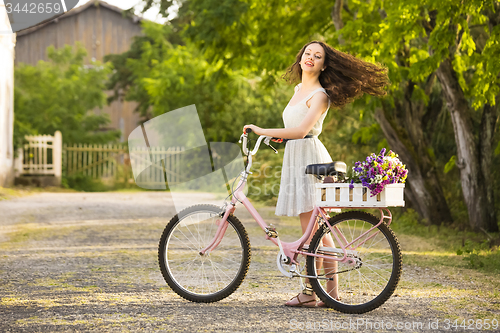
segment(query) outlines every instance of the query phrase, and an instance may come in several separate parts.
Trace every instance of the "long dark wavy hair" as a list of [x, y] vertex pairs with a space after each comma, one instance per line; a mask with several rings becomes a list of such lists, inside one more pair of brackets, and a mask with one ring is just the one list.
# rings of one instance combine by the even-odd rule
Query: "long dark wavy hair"
[[361, 60], [351, 55], [337, 50], [325, 43], [320, 41], [311, 41], [303, 46], [297, 55], [294, 63], [286, 71], [282, 78], [293, 84], [302, 79], [302, 69], [299, 63], [307, 46], [313, 43], [317, 43], [321, 45], [325, 52], [325, 70], [320, 72], [319, 80], [320, 84], [326, 91], [329, 96], [332, 106], [340, 108], [360, 97], [365, 93], [375, 96], [385, 96], [387, 93], [384, 87], [390, 84], [387, 73], [387, 68]]

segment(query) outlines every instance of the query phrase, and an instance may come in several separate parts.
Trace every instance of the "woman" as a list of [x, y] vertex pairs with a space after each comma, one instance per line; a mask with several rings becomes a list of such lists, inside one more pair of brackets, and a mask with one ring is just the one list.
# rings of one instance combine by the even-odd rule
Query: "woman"
[[[284, 128], [261, 128], [252, 124], [244, 126], [243, 132], [250, 127], [256, 134], [292, 140], [287, 141], [284, 154], [280, 188], [275, 215], [299, 216], [303, 233], [306, 229], [313, 210], [315, 199], [314, 185], [317, 180], [314, 176], [304, 174], [305, 166], [309, 164], [333, 162], [330, 155], [318, 137], [321, 132], [323, 121], [331, 105], [340, 108], [366, 93], [375, 96], [386, 95], [384, 88], [388, 84], [387, 69], [364, 61], [339, 51], [320, 41], [311, 41], [302, 47], [296, 57], [296, 61], [289, 67], [283, 78], [288, 77], [289, 82], [301, 81], [295, 88], [295, 93], [283, 112]], [[315, 294], [307, 295], [304, 291], [285, 303], [289, 306], [303, 306], [307, 307], [326, 306], [323, 302], [317, 303]], [[332, 274], [335, 280], [326, 282], [329, 293], [334, 299], [339, 299], [336, 274]], [[336, 272], [336, 262], [325, 263], [325, 271]], [[324, 245], [334, 247], [331, 239]]]

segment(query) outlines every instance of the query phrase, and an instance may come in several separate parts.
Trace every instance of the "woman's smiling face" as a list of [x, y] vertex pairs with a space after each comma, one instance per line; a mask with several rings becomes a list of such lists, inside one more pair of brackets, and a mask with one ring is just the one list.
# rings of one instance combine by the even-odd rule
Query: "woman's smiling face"
[[325, 52], [323, 48], [320, 44], [316, 43], [311, 44], [307, 45], [301, 58], [300, 64], [303, 71], [316, 72], [323, 70], [324, 64]]

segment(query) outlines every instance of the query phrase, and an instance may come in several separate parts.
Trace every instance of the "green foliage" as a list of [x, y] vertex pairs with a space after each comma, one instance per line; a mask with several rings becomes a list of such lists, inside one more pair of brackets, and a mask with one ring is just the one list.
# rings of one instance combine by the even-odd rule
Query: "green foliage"
[[[169, 39], [176, 39], [170, 27], [144, 21], [143, 26], [145, 36], [137, 38], [128, 53], [107, 57], [113, 64], [115, 71], [111, 78], [110, 86], [117, 90], [125, 90], [125, 99], [139, 101], [139, 110], [145, 115], [151, 118], [184, 106], [195, 104], [208, 142], [220, 141], [235, 142], [239, 138], [244, 124], [260, 121], [259, 126], [275, 127], [282, 126], [280, 114], [280, 104], [284, 104], [284, 89], [292, 89], [278, 83], [273, 91], [264, 91], [257, 89], [263, 78], [250, 74], [247, 69], [235, 70], [223, 66], [223, 62], [209, 63], [195, 45], [186, 42], [184, 45], [170, 43]], [[151, 114], [146, 113], [152, 105]]]
[[478, 269], [487, 271], [500, 272], [500, 250], [498, 247], [490, 248], [490, 243], [488, 240], [484, 240], [480, 243], [467, 240], [463, 247], [459, 248], [456, 252], [457, 256], [462, 256], [464, 260], [470, 268]]
[[490, 234], [493, 236], [487, 241], [483, 233], [476, 233], [468, 231], [464, 231], [459, 228], [452, 226], [448, 226], [424, 225], [420, 223], [418, 214], [412, 209], [392, 209], [393, 213], [393, 221], [390, 226], [398, 236], [406, 235], [417, 236], [430, 241], [443, 249], [452, 251], [462, 258], [468, 267], [489, 272], [500, 272], [500, 250], [498, 246], [500, 239], [498, 234]]
[[67, 176], [62, 179], [62, 186], [66, 188], [70, 188], [78, 191], [91, 192], [100, 192], [105, 191], [109, 188], [99, 179], [95, 179], [90, 176], [88, 176], [81, 174], [77, 174], [75, 175]]
[[393, 215], [393, 221], [390, 226], [398, 235], [400, 233], [416, 235], [424, 237], [428, 236], [429, 232], [428, 227], [420, 223], [420, 218], [418, 214], [415, 210], [411, 209], [407, 209], [403, 210], [394, 210]]
[[378, 123], [374, 123], [371, 125], [366, 127], [362, 127], [353, 134], [352, 138], [352, 142], [355, 143], [361, 143], [366, 144], [370, 142], [374, 136], [375, 135], [379, 134], [380, 130], [380, 127]]
[[[340, 48], [388, 66], [391, 83], [389, 100], [394, 111], [386, 112], [389, 122], [399, 131], [400, 137], [417, 160], [427, 152], [434, 152], [428, 156], [439, 168], [440, 180], [454, 218], [463, 222], [465, 207], [463, 200], [458, 174], [450, 172], [455, 164], [456, 147], [450, 143], [453, 136], [452, 125], [448, 117], [442, 117], [443, 94], [432, 96], [437, 88], [430, 90], [434, 74], [444, 59], [450, 58], [460, 86], [469, 102], [475, 110], [471, 109], [470, 117], [473, 121], [472, 128], [476, 131], [472, 135], [478, 137], [484, 104], [496, 105], [495, 97], [499, 95], [500, 73], [498, 66], [498, 47], [500, 40], [498, 34], [498, 2], [490, 1], [476, 1], [458, 2], [453, 0], [437, 1], [358, 1], [348, 1], [349, 8], [356, 7], [356, 20], [348, 16], [344, 17], [344, 28], [336, 32], [336, 36], [342, 36], [346, 44], [338, 44]], [[410, 142], [420, 117], [426, 138], [433, 146], [426, 148], [424, 140]], [[425, 112], [420, 113], [418, 101], [423, 104]], [[420, 172], [424, 173], [435, 166], [429, 165]], [[410, 93], [411, 103], [404, 103]], [[375, 110], [375, 106], [371, 105], [366, 109]], [[498, 134], [493, 141], [498, 143]], [[490, 53], [493, 49], [497, 50], [496, 54]], [[397, 112], [397, 105], [403, 111]], [[500, 192], [497, 184], [496, 193]]]
[[222, 59], [225, 65], [236, 69], [245, 68], [254, 73], [259, 73], [264, 69], [270, 74], [282, 71], [289, 65], [296, 54], [299, 46], [310, 40], [320, 36], [320, 32], [325, 30], [332, 26], [330, 16], [325, 14], [325, 8], [331, 8], [331, 2], [324, 0], [300, 3], [294, 0], [278, 1], [230, 0], [218, 1], [195, 0], [184, 3], [179, 11], [179, 16], [189, 13], [183, 26], [183, 37], [193, 41], [204, 53], [208, 61], [215, 63]]
[[262, 202], [268, 205], [276, 205], [277, 199], [279, 192], [281, 176], [282, 161], [284, 150], [282, 145], [272, 143], [273, 146], [278, 149], [278, 154], [276, 154], [266, 146], [262, 145], [254, 160], [252, 167], [253, 174], [249, 176], [247, 184], [248, 188], [248, 197], [254, 200]]
[[130, 165], [118, 165], [116, 171], [117, 171], [114, 177], [110, 179], [96, 179], [90, 176], [81, 173], [62, 177], [62, 188], [73, 189], [78, 191], [93, 192], [113, 191], [120, 190], [137, 190], [141, 191], [143, 190], [134, 183], [136, 182], [130, 182], [132, 175]]
[[15, 111], [14, 134], [16, 146], [21, 144], [25, 135], [46, 134], [53, 135], [56, 130], [61, 130], [64, 143], [78, 143], [82, 142], [97, 143], [104, 143], [114, 140], [119, 137], [119, 131], [101, 131], [101, 127], [109, 123], [109, 117], [105, 115], [99, 115], [89, 110], [103, 106], [105, 101], [104, 85], [110, 70], [108, 65], [95, 62], [90, 66], [84, 66], [83, 60], [86, 55], [85, 49], [79, 45], [74, 53], [70, 45], [57, 50], [50, 46], [47, 50], [51, 62], [39, 61], [36, 66], [21, 64], [15, 68], [15, 98], [14, 105]]
[[450, 159], [446, 164], [444, 168], [444, 172], [445, 174], [449, 172], [456, 164], [456, 155], [453, 155]]

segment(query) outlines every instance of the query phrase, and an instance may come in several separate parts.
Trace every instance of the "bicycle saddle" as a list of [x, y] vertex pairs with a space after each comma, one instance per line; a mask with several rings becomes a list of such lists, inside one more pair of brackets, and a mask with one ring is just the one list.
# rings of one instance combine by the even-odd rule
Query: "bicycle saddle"
[[335, 161], [330, 163], [312, 164], [306, 166], [305, 174], [311, 174], [319, 176], [333, 176], [339, 173], [346, 173], [347, 167], [345, 163], [340, 161]]

